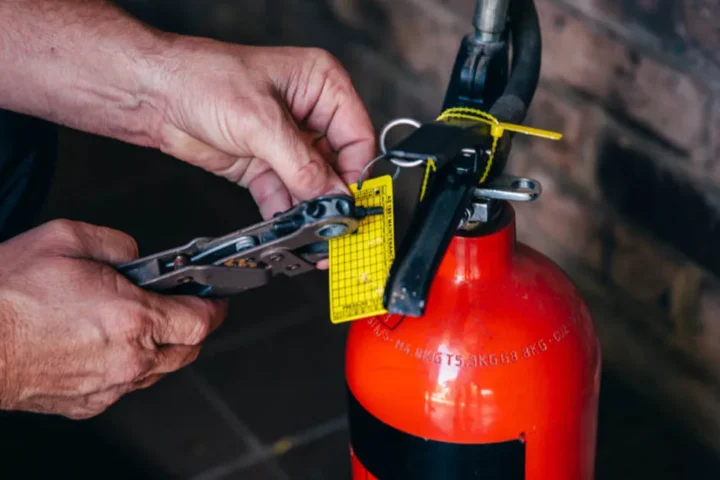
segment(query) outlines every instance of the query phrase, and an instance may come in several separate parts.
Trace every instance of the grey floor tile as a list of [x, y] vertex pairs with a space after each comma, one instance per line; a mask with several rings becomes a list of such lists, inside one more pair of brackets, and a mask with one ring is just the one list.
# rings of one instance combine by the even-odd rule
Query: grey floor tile
[[83, 421], [72, 420], [57, 416], [0, 411], [0, 479], [15, 480], [51, 478], [70, 478], [78, 480], [102, 478], [106, 480], [172, 480], [171, 476], [155, 463], [157, 459], [152, 454], [146, 455], [125, 439], [118, 437], [94, 419]]
[[158, 468], [175, 478], [188, 478], [215, 465], [232, 460], [247, 453], [247, 448], [237, 434], [199, 392], [186, 371], [180, 371], [165, 378], [151, 388], [129, 394], [97, 419], [97, 424], [105, 428], [107, 432], [143, 455], [153, 459]]
[[[277, 470], [277, 466], [273, 467], [267, 462], [260, 462], [241, 468], [237, 468], [237, 465], [232, 463], [219, 465], [215, 468], [207, 471], [188, 480], [277, 480], [283, 476], [284, 472], [278, 475]], [[291, 475], [289, 478], [294, 479]]]
[[308, 273], [296, 278], [278, 277], [266, 286], [242, 293], [231, 299], [228, 315], [223, 325], [209, 338], [201, 355], [201, 359], [239, 348], [244, 348], [256, 341], [276, 334], [289, 327], [308, 322], [319, 323], [329, 323], [329, 312], [326, 273], [317, 271]]
[[700, 479], [707, 480], [720, 478], [720, 460], [688, 433], [684, 426], [670, 421], [663, 411], [632, 387], [621, 381], [610, 368], [603, 375], [600, 403], [596, 471], [598, 480], [648, 478], [668, 480]]
[[206, 339], [198, 361], [203, 362], [220, 354], [247, 347], [255, 342], [277, 334], [287, 328], [310, 322], [322, 322], [329, 323], [329, 309], [327, 305], [327, 289], [318, 277], [323, 272], [312, 272], [299, 279], [278, 278], [266, 286], [242, 293], [230, 299], [228, 313], [223, 324]]
[[319, 440], [292, 450], [279, 458], [280, 464], [293, 480], [350, 480], [349, 438], [347, 431], [343, 430]]
[[271, 443], [283, 436], [297, 433], [344, 414], [345, 408], [344, 365], [345, 327], [332, 325], [324, 317], [313, 321], [290, 327], [276, 335], [260, 340], [249, 346], [216, 356], [207, 361], [198, 364], [198, 368], [223, 397], [236, 414], [257, 434], [264, 443]]
[[[247, 468], [229, 472], [216, 480], [275, 480], [278, 478], [266, 463], [263, 463]], [[295, 480], [294, 476], [290, 476], [291, 480]]]

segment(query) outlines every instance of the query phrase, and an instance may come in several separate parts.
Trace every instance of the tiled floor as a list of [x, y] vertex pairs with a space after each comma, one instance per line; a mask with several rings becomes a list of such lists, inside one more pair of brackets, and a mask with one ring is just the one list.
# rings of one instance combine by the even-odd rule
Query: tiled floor
[[[234, 299], [228, 321], [214, 334], [197, 363], [152, 387], [125, 397], [101, 417], [85, 422], [22, 415], [0, 417], [0, 479], [53, 478], [123, 479], [256, 480], [348, 480], [347, 432], [344, 423], [343, 368], [344, 327], [332, 326], [327, 318], [325, 276], [319, 272], [295, 281], [283, 281]], [[256, 213], [246, 194], [228, 183], [144, 150], [101, 139], [71, 133], [65, 137], [60, 173], [44, 218], [69, 217], [120, 228], [136, 237], [145, 253], [181, 243], [193, 236], [221, 234], [257, 220]], [[611, 372], [607, 372], [603, 387], [598, 455], [598, 478], [614, 480], [648, 478], [668, 480], [720, 478], [719, 462], [632, 391], [621, 384]]]

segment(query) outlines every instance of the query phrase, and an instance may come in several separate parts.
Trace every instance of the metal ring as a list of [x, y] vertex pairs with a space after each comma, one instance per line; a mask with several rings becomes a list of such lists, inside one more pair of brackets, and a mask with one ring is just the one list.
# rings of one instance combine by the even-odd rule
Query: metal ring
[[[421, 128], [421, 123], [411, 118], [398, 118], [386, 124], [381, 131], [379, 138], [379, 144], [382, 154], [376, 157], [370, 162], [365, 167], [362, 171], [358, 180], [357, 185], [358, 189], [361, 189], [368, 170], [371, 166], [380, 160], [387, 157], [387, 152], [386, 139], [389, 132], [392, 128], [401, 125], [409, 125], [417, 128]], [[403, 160], [396, 158], [388, 158], [389, 161], [398, 167], [392, 177], [394, 182], [399, 176], [402, 168], [413, 168], [421, 165], [425, 163], [426, 159], [410, 160]]]
[[391, 129], [397, 126], [402, 125], [408, 125], [412, 126], [416, 128], [420, 128], [421, 123], [413, 119], [409, 118], [398, 118], [386, 124], [381, 131], [379, 141], [381, 150], [383, 154], [387, 154], [386, 139], [387, 135]]
[[[379, 141], [381, 150], [385, 156], [387, 153], [386, 138], [390, 130], [395, 127], [401, 125], [409, 125], [419, 129], [422, 123], [410, 118], [398, 118], [386, 124], [381, 132]], [[411, 161], [394, 158], [389, 158], [389, 161], [399, 167], [406, 168], [413, 168], [419, 166], [425, 162], [425, 160], [413, 160]]]
[[409, 160], [402, 160], [395, 158], [389, 158], [388, 160], [392, 163], [399, 167], [404, 168], [413, 168], [421, 165], [425, 163], [427, 159]]

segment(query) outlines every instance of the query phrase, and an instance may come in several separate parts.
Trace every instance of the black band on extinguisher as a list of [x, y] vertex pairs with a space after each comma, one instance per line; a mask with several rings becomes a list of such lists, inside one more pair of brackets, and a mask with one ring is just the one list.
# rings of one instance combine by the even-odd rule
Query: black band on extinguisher
[[386, 424], [375, 417], [361, 405], [349, 390], [349, 402], [348, 411], [350, 440], [355, 456], [372, 475], [381, 480], [525, 480], [525, 443], [520, 440], [486, 444], [458, 444], [428, 440], [406, 433]]

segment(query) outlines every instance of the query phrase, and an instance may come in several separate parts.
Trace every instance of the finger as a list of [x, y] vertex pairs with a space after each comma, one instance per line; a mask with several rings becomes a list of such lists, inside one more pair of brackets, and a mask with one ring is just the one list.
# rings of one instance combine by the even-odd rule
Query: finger
[[[125, 395], [134, 391], [147, 388], [153, 385], [166, 376], [166, 373], [153, 373], [137, 381], [113, 386], [104, 390], [86, 395], [82, 397], [76, 397], [75, 403], [84, 409], [90, 411], [104, 410], [121, 399]], [[185, 348], [192, 348], [199, 349], [199, 347], [182, 347]], [[186, 359], [187, 364], [190, 360]], [[179, 361], [178, 364], [183, 365]]]
[[174, 127], [167, 127], [163, 133], [165, 141], [160, 149], [162, 152], [193, 165], [234, 182], [243, 175], [245, 166], [249, 163], [211, 146]]
[[324, 133], [312, 131], [306, 129], [300, 126], [299, 134], [305, 143], [309, 145], [313, 146], [324, 137]]
[[307, 84], [302, 88], [289, 89], [293, 95], [287, 100], [292, 102], [290, 108], [294, 117], [303, 119], [307, 128], [325, 133], [330, 149], [338, 154], [336, 170], [346, 183], [354, 183], [362, 170], [372, 159], [376, 150], [376, 141], [374, 129], [368, 112], [352, 83], [350, 76], [339, 61], [327, 53], [318, 53], [318, 59], [314, 62], [315, 68], [304, 80]]
[[100, 414], [106, 409], [101, 404], [101, 402], [95, 400], [95, 394], [89, 394], [70, 398], [55, 396], [46, 396], [35, 398], [28, 402], [22, 404], [16, 409], [31, 413], [59, 415], [74, 420], [82, 420], [91, 418]]
[[268, 162], [292, 195], [302, 200], [307, 200], [320, 195], [331, 193], [348, 193], [347, 186], [317, 150], [308, 145], [301, 136], [295, 122], [285, 110], [279, 104], [267, 107], [265, 112], [269, 119], [262, 126], [262, 134], [253, 135], [251, 139], [251, 149], [255, 155]]
[[346, 181], [343, 177], [342, 172], [338, 172], [338, 161], [339, 161], [337, 152], [334, 152], [330, 146], [328, 139], [324, 138], [318, 142], [315, 147], [325, 160], [335, 171], [341, 175], [341, 177], [345, 183], [352, 183]]
[[141, 385], [151, 384], [158, 380], [159, 376], [178, 371], [196, 360], [200, 352], [201, 347], [199, 345], [195, 346], [183, 345], [168, 345], [162, 347], [157, 350], [155, 364], [149, 372], [149, 376], [137, 383]]
[[282, 212], [291, 207], [291, 199], [287, 188], [277, 174], [268, 163], [258, 158], [254, 158], [249, 164], [243, 175], [237, 182], [242, 185], [246, 186], [250, 192], [259, 208], [263, 218], [268, 219], [272, 217], [275, 213]]
[[138, 258], [138, 247], [136, 241], [129, 235], [121, 231], [110, 228], [81, 223], [76, 223], [76, 233], [81, 244], [83, 254], [97, 261], [112, 264], [116, 264], [130, 261]]
[[248, 188], [259, 208], [261, 214], [264, 219], [270, 219], [277, 213], [284, 212], [292, 206], [291, 198], [287, 188], [277, 174], [273, 170], [269, 170], [257, 176], [249, 183]]
[[148, 301], [150, 308], [157, 315], [151, 316], [153, 341], [160, 345], [172, 344], [179, 345], [199, 345], [214, 331], [221, 325], [227, 315], [228, 305], [227, 300], [213, 300], [190, 296], [173, 296], [148, 293]]
[[132, 386], [130, 391], [140, 390], [148, 388], [154, 385], [166, 376], [168, 374], [154, 374], [149, 376], [142, 380], [135, 382]]

